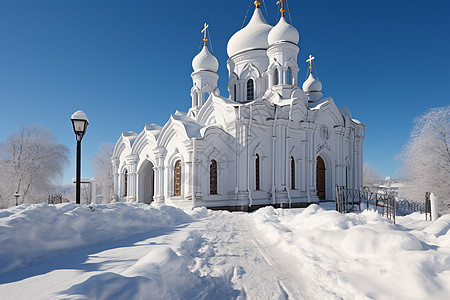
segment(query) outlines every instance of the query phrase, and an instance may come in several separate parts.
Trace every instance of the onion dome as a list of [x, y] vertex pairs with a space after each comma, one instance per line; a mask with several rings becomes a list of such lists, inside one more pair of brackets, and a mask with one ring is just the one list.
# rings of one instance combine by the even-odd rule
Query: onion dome
[[307, 79], [303, 84], [302, 88], [305, 93], [312, 92], [321, 92], [322, 88], [322, 84], [319, 80], [314, 78], [314, 77], [311, 72], [309, 76]]
[[299, 42], [299, 34], [297, 30], [294, 26], [290, 25], [283, 16], [276, 25], [276, 26], [272, 28], [268, 35], [268, 44], [271, 45], [277, 42], [286, 42], [284, 41], [290, 42], [296, 44]]
[[218, 65], [218, 60], [210, 53], [206, 45], [205, 45], [201, 51], [194, 58], [192, 62], [192, 66], [194, 70], [194, 72], [201, 71], [201, 70], [208, 71], [217, 72], [219, 64]]
[[269, 46], [267, 38], [270, 31], [273, 27], [266, 22], [259, 7], [258, 1], [255, 1], [256, 7], [253, 15], [247, 26], [236, 32], [230, 39], [227, 46], [227, 51], [229, 58], [236, 54], [247, 50], [258, 49], [262, 49], [266, 50]]

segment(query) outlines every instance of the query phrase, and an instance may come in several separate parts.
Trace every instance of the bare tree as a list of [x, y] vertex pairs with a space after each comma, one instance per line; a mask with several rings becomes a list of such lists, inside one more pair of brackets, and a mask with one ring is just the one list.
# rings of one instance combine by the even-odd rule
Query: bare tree
[[113, 170], [111, 162], [111, 158], [113, 154], [114, 144], [110, 143], [102, 143], [99, 147], [97, 155], [94, 158], [94, 163], [96, 170], [97, 189], [97, 193], [103, 196], [103, 202], [109, 202], [113, 196], [114, 184]]
[[440, 201], [439, 211], [443, 213], [449, 208], [450, 202], [450, 105], [431, 109], [421, 116], [415, 119], [409, 142], [406, 145], [400, 156], [403, 163], [403, 168], [408, 182], [405, 189], [405, 192], [411, 199], [422, 202], [426, 191], [434, 193]]
[[382, 176], [378, 170], [373, 166], [367, 163], [364, 165], [363, 172], [363, 183], [365, 187], [369, 187], [373, 188], [378, 186], [382, 181]]
[[20, 131], [9, 136], [6, 142], [0, 144], [0, 179], [2, 198], [8, 207], [15, 204], [12, 196], [17, 192], [20, 194], [19, 203], [34, 203], [42, 201], [46, 201], [48, 195], [54, 192], [52, 181], [62, 176], [65, 164], [68, 163], [68, 155], [69, 151], [67, 147], [58, 143], [56, 138], [49, 129], [41, 126], [30, 126], [26, 127], [22, 127]]

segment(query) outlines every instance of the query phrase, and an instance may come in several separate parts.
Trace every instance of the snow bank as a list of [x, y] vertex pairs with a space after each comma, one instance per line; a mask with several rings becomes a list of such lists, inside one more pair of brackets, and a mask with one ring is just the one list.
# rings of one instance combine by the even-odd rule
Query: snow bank
[[129, 204], [122, 203], [97, 205], [93, 211], [88, 206], [69, 203], [70, 204], [50, 205], [42, 204], [24, 205], [0, 211], [0, 273], [25, 266], [37, 258], [44, 255], [55, 255], [68, 250], [106, 241], [125, 238], [137, 234], [157, 229], [170, 228], [182, 223], [190, 221], [191, 217], [182, 210], [168, 206], [151, 206], [144, 204]]
[[232, 295], [233, 290], [229, 284], [222, 278], [216, 277], [200, 276], [190, 271], [185, 261], [187, 259], [178, 255], [169, 247], [160, 247], [150, 252], [139, 260], [132, 266], [120, 274], [108, 272], [92, 276], [84, 282], [73, 286], [69, 290], [62, 292], [65, 294], [60, 296], [61, 299], [177, 299], [230, 299]]
[[348, 299], [372, 298], [379, 299], [423, 299], [427, 298], [442, 299], [449, 295], [450, 263], [450, 250], [448, 242], [450, 241], [450, 218], [441, 218], [432, 223], [428, 221], [423, 231], [413, 230], [402, 226], [394, 225], [374, 211], [364, 211], [360, 213], [341, 214], [335, 211], [325, 211], [317, 205], [312, 205], [302, 211], [275, 209], [271, 207], [265, 207], [255, 212], [252, 216], [259, 231], [263, 233], [269, 244], [276, 245], [283, 251], [293, 254], [297, 259], [303, 270], [322, 283], [324, 289]]

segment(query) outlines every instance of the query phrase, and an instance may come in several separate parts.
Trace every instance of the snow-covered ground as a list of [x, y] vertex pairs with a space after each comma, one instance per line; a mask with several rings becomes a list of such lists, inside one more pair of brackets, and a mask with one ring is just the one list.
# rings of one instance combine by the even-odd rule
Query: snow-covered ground
[[450, 214], [434, 222], [424, 221], [424, 216], [417, 213], [404, 217], [398, 217], [396, 226], [373, 211], [343, 214], [314, 205], [304, 209], [283, 210], [266, 207], [252, 213], [211, 211], [201, 208], [187, 212], [173, 207], [118, 203], [95, 206], [94, 210], [86, 206], [72, 204], [50, 205], [25, 205], [0, 211], [0, 299], [289, 299], [450, 299]]

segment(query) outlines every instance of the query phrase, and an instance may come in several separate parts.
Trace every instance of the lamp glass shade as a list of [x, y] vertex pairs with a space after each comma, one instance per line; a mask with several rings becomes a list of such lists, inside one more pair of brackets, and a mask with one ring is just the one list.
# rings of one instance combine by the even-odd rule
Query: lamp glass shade
[[88, 124], [89, 124], [89, 122], [84, 112], [80, 110], [76, 112], [71, 116], [71, 121], [72, 121], [75, 134], [80, 135], [84, 135], [85, 132]]
[[76, 134], [85, 133], [87, 122], [86, 120], [82, 120], [72, 119], [72, 120], [74, 131]]

